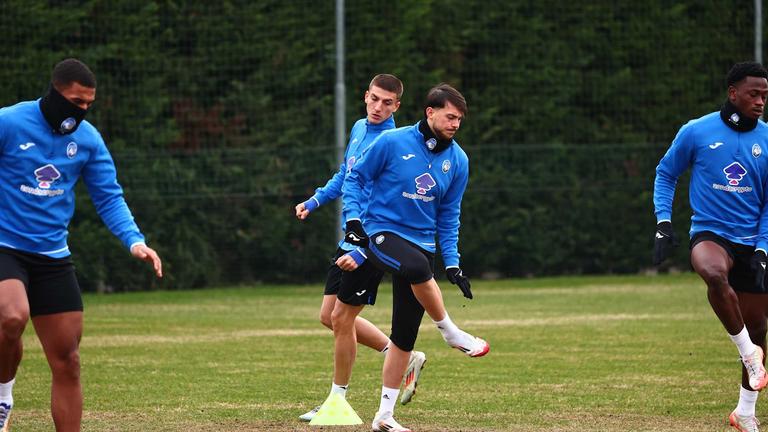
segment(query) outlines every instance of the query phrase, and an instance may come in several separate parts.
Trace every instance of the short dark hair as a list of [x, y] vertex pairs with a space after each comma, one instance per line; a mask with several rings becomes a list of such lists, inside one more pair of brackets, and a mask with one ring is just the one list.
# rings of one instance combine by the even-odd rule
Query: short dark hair
[[402, 96], [404, 90], [403, 85], [400, 79], [393, 75], [389, 74], [377, 74], [371, 81], [368, 88], [370, 89], [373, 86], [377, 86], [384, 90], [395, 93], [399, 101]]
[[426, 100], [425, 109], [428, 107], [437, 108], [444, 108], [446, 103], [449, 102], [465, 115], [468, 115], [468, 107], [464, 96], [457, 90], [448, 84], [446, 83], [441, 83], [429, 90]]
[[74, 58], [68, 58], [56, 64], [52, 72], [51, 81], [56, 88], [65, 88], [76, 82], [85, 87], [92, 88], [96, 88], [96, 78], [92, 71], [82, 62]]
[[768, 72], [762, 64], [755, 62], [741, 62], [734, 65], [727, 74], [726, 81], [728, 87], [732, 86], [749, 76], [764, 78], [768, 79]]

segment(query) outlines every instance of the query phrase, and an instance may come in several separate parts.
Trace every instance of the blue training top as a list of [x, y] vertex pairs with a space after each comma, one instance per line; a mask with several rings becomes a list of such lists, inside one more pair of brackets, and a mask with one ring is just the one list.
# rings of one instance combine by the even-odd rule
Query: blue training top
[[[368, 235], [384, 231], [393, 232], [422, 248], [434, 253], [436, 249], [435, 234], [439, 237], [441, 253], [446, 267], [459, 266], [458, 238], [461, 201], [468, 182], [469, 170], [469, 159], [455, 140], [443, 151], [434, 154], [427, 148], [424, 137], [417, 124], [384, 132], [363, 154], [363, 158], [356, 163], [344, 182], [345, 191], [343, 198], [346, 220], [360, 218]], [[370, 198], [366, 207], [364, 188], [371, 182]]]
[[123, 191], [117, 181], [114, 163], [100, 134], [89, 122], [83, 121], [75, 132], [68, 135], [54, 134], [42, 114], [38, 101], [28, 101], [0, 109], [0, 246], [60, 258], [71, 255], [67, 244], [68, 226], [74, 212], [76, 183], [82, 176], [98, 213], [106, 225], [122, 242], [127, 248], [145, 241], [123, 198]]
[[[312, 198], [316, 201], [318, 206], [334, 200], [342, 195], [344, 179], [358, 160], [360, 160], [363, 150], [367, 148], [383, 131], [395, 128], [395, 122], [393, 116], [378, 124], [370, 124], [366, 118], [359, 119], [352, 127], [344, 159], [341, 163], [339, 170], [323, 187], [317, 188]], [[365, 185], [360, 199], [363, 206], [367, 204], [368, 197], [370, 193], [370, 185]], [[350, 252], [357, 247], [348, 243], [342, 239], [339, 243], [339, 247]], [[348, 218], [347, 211], [342, 211], [342, 231], [344, 228], [343, 224]]]
[[693, 212], [690, 235], [705, 231], [710, 231], [733, 242], [765, 249], [768, 247], [768, 215], [764, 210], [768, 178], [768, 126], [760, 120], [752, 131], [739, 132], [728, 127], [721, 118], [718, 111], [689, 122], [682, 127], [657, 167], [654, 188], [654, 202], [657, 221], [671, 221], [672, 205], [676, 183], [680, 174], [692, 166], [689, 195]]

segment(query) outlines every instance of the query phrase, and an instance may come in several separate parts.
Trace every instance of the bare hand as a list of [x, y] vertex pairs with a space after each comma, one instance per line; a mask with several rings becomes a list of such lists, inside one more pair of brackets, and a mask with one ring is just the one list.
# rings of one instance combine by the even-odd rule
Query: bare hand
[[338, 267], [345, 271], [353, 271], [357, 269], [359, 265], [355, 261], [349, 254], [345, 254], [337, 259], [335, 263]]
[[303, 202], [298, 204], [295, 206], [296, 216], [299, 220], [305, 220], [308, 216], [310, 212], [310, 211], [306, 209], [304, 204]]
[[135, 245], [131, 248], [131, 253], [135, 258], [151, 263], [156, 273], [157, 277], [162, 278], [162, 264], [161, 260], [158, 255], [155, 251], [144, 244], [139, 243]]

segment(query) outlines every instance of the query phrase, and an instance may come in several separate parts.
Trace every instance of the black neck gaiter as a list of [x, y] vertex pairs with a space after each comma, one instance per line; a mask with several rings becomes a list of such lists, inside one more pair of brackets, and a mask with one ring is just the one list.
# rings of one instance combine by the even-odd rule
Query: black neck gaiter
[[747, 132], [753, 130], [757, 124], [757, 119], [750, 118], [744, 115], [727, 99], [720, 111], [720, 116], [723, 122], [732, 129], [738, 132]]
[[73, 104], [62, 95], [51, 85], [46, 95], [42, 97], [39, 104], [44, 117], [55, 133], [63, 135], [69, 134], [75, 131], [83, 120], [88, 111]]
[[434, 153], [438, 153], [448, 148], [451, 144], [453, 140], [451, 139], [439, 139], [430, 128], [426, 118], [425, 118], [420, 121], [419, 126], [419, 130], [422, 134], [425, 140], [425, 144], [430, 151]]

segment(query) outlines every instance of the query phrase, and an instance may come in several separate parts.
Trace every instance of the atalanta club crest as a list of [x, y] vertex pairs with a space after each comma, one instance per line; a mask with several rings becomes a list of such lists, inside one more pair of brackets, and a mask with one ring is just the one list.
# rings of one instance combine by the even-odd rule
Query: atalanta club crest
[[442, 171], [443, 173], [447, 173], [450, 169], [451, 168], [451, 164], [450, 160], [444, 160], [442, 164]]
[[756, 143], [752, 145], [752, 153], [753, 157], [758, 158], [762, 154], [762, 150], [760, 146]]
[[72, 117], [67, 117], [60, 125], [59, 131], [63, 134], [67, 134], [73, 131], [77, 125], [77, 124], [76, 120]]
[[67, 157], [70, 159], [74, 158], [77, 153], [78, 147], [76, 143], [74, 142], [70, 142], [67, 146], [66, 151]]

